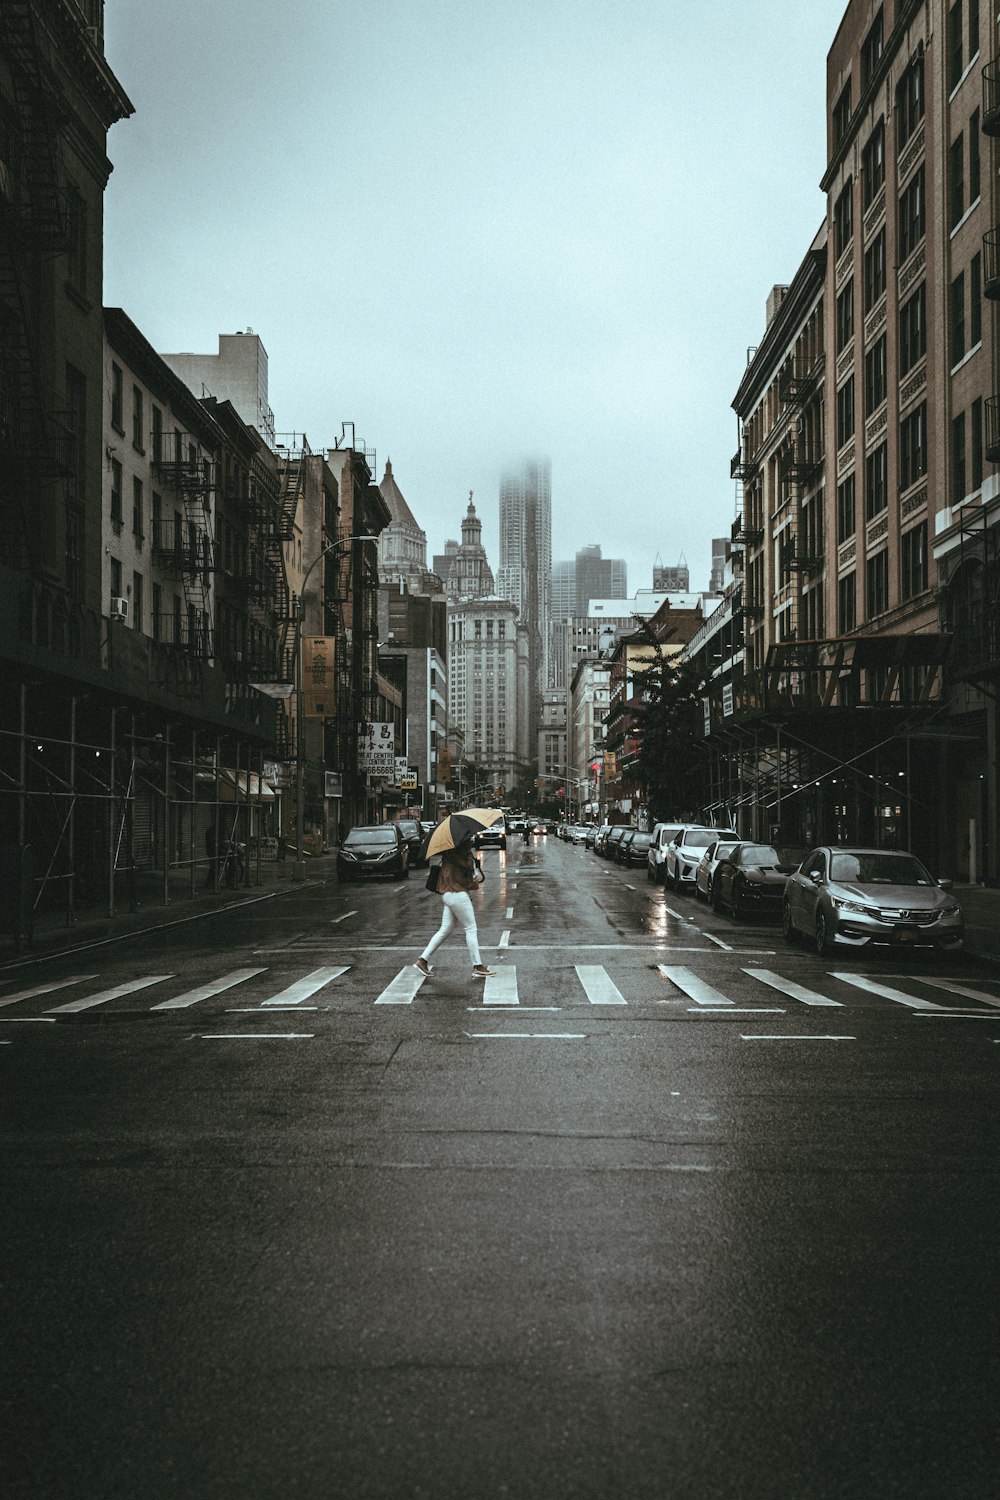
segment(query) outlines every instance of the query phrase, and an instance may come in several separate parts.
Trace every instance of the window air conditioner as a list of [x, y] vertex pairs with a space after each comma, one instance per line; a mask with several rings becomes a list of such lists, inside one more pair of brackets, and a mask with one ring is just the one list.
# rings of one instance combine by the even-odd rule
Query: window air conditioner
[[112, 619], [118, 619], [123, 620], [127, 619], [129, 606], [127, 598], [112, 595], [110, 605], [110, 614]]

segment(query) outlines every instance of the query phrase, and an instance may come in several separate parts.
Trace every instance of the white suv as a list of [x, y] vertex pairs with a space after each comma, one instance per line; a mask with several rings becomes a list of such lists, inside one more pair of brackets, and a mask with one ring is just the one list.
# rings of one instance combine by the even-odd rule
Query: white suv
[[707, 847], [716, 840], [723, 837], [732, 837], [731, 830], [709, 828], [698, 826], [688, 826], [680, 829], [669, 843], [665, 851], [663, 866], [663, 882], [678, 892], [695, 889], [697, 867]]
[[647, 854], [647, 879], [661, 884], [664, 879], [664, 861], [667, 847], [671, 841], [687, 824], [658, 822], [652, 828], [650, 845]]

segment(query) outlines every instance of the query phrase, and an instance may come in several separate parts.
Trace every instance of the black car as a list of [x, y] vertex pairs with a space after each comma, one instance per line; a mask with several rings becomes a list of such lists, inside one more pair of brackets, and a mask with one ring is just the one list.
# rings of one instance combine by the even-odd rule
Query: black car
[[628, 838], [622, 840], [618, 847], [618, 863], [627, 866], [637, 866], [646, 867], [648, 852], [651, 840], [651, 833], [636, 831]]
[[342, 881], [369, 878], [407, 878], [409, 871], [409, 849], [399, 825], [394, 822], [377, 825], [356, 827], [350, 830], [340, 847], [337, 857], [337, 876]]
[[611, 828], [604, 841], [602, 852], [604, 857], [613, 861], [617, 861], [617, 845], [622, 838], [633, 831], [629, 825], [616, 825]]
[[415, 819], [398, 819], [396, 825], [402, 833], [409, 850], [409, 866], [416, 867], [422, 864], [421, 853], [425, 840], [425, 836], [420, 822]]
[[712, 905], [715, 911], [728, 906], [736, 919], [755, 913], [771, 912], [780, 917], [786, 881], [798, 868], [806, 856], [807, 850], [745, 841], [736, 844], [719, 862], [715, 871], [712, 888]]

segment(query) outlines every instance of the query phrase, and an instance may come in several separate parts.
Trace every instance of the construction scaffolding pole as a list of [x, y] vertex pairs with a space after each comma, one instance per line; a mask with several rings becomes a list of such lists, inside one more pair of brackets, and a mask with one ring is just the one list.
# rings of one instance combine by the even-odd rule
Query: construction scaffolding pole
[[116, 865], [117, 861], [116, 836], [116, 808], [117, 708], [113, 705], [110, 709], [110, 743], [109, 750], [110, 758], [108, 778], [109, 791], [108, 814], [108, 915], [112, 920], [116, 912]]

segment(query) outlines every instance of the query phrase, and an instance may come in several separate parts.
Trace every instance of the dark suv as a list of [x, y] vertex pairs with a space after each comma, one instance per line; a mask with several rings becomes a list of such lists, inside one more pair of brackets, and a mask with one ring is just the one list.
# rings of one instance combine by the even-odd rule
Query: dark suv
[[393, 878], [406, 877], [409, 872], [408, 846], [397, 823], [379, 824], [352, 828], [341, 844], [337, 857], [337, 874], [339, 880], [385, 877]]
[[409, 865], [416, 868], [423, 862], [420, 857], [425, 838], [420, 822], [414, 819], [398, 819], [396, 825], [401, 832], [409, 850]]

